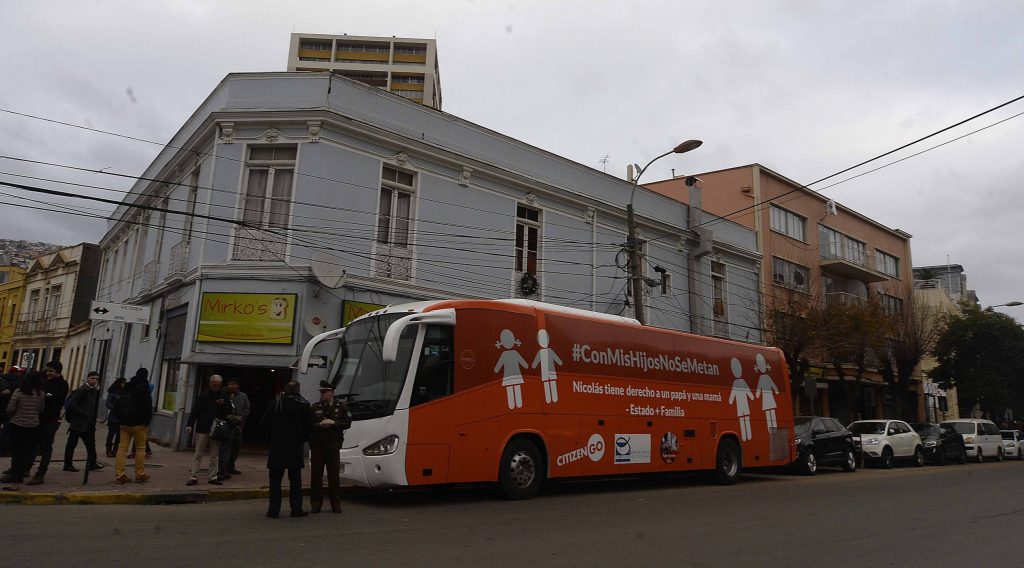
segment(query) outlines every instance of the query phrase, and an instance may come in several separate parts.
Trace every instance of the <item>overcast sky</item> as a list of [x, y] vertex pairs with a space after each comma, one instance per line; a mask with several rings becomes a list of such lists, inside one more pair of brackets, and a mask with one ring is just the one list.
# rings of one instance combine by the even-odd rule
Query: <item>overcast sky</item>
[[[647, 182], [677, 174], [715, 170], [756, 162], [806, 184], [1024, 94], [1024, 1], [697, 1], [633, 2], [591, 0], [354, 2], [172, 1], [165, 2], [6, 0], [0, 20], [0, 108], [165, 143], [228, 72], [285, 70], [290, 32], [437, 38], [445, 111], [592, 167], [623, 175], [627, 163], [646, 161], [687, 138], [700, 138], [706, 143], [693, 153], [663, 159], [643, 176]], [[912, 233], [913, 265], [962, 263], [984, 306], [1024, 299], [1024, 115], [884, 169], [825, 190], [826, 195], [884, 224]], [[159, 147], [0, 112], [0, 154], [138, 175], [156, 155]], [[0, 236], [67, 244], [101, 239], [105, 221], [12, 207], [16, 192], [0, 187]], [[126, 189], [130, 181], [0, 159], [0, 171]], [[875, 164], [881, 165], [1024, 112], [1023, 100]], [[67, 189], [52, 183], [0, 175], [0, 180]], [[106, 214], [112, 207], [78, 201], [73, 205]], [[1002, 309], [1024, 320], [1023, 307]], [[117, 199], [111, 192], [79, 190]]]

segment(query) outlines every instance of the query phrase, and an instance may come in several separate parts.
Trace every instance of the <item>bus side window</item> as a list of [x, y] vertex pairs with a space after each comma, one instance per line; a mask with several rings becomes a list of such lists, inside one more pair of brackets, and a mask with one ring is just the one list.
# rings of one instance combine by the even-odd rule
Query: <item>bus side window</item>
[[441, 398], [453, 393], [454, 376], [453, 353], [453, 334], [454, 328], [447, 326], [431, 326], [427, 327], [414, 382], [410, 405], [413, 406]]

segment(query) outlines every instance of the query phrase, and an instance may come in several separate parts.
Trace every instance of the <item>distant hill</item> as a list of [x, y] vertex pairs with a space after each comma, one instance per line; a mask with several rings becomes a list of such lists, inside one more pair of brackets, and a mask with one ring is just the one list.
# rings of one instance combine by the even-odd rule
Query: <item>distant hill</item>
[[65, 245], [19, 240], [14, 240], [0, 239], [0, 265], [13, 265], [27, 268], [32, 260], [40, 256], [54, 252], [66, 247]]

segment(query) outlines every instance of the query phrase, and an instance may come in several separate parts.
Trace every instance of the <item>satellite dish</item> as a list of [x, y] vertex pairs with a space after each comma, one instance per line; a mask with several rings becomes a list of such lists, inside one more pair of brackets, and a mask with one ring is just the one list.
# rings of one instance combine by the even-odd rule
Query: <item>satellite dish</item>
[[321, 284], [330, 289], [336, 289], [344, 285], [346, 280], [346, 272], [344, 268], [343, 259], [331, 254], [318, 250], [315, 251], [311, 260], [311, 268], [314, 275]]

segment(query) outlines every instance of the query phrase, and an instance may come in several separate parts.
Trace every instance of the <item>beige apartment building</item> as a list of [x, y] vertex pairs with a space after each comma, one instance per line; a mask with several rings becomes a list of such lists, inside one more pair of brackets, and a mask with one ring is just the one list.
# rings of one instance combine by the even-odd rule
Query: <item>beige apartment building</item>
[[[724, 217], [755, 230], [762, 257], [759, 287], [764, 304], [771, 307], [773, 298], [803, 296], [809, 301], [850, 304], [875, 299], [888, 311], [899, 311], [912, 293], [912, 266], [909, 234], [883, 225], [759, 164], [697, 174], [703, 210], [713, 216]], [[844, 420], [858, 416], [867, 419], [896, 415], [896, 403], [877, 368], [871, 368], [864, 376], [865, 387], [859, 408], [852, 408], [832, 366], [823, 361], [811, 361], [810, 372], [815, 381], [808, 380], [802, 389], [794, 389], [794, 408]], [[690, 199], [684, 176], [644, 185], [656, 192], [686, 202]], [[904, 409], [906, 417], [922, 416], [924, 409], [922, 385], [913, 384], [918, 409]], [[714, 300], [714, 318], [727, 317], [717, 307], [726, 303]]]
[[407, 38], [309, 34], [292, 33], [291, 37], [287, 71], [333, 71], [345, 77], [394, 93], [421, 104], [440, 110], [442, 102], [436, 44], [436, 40]]

